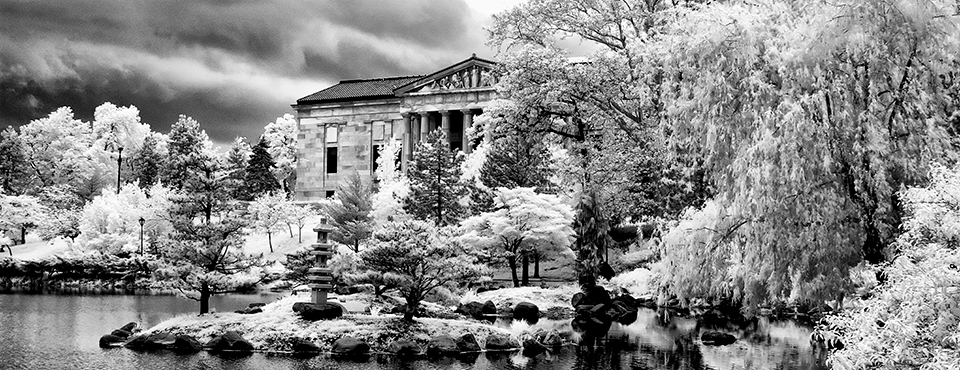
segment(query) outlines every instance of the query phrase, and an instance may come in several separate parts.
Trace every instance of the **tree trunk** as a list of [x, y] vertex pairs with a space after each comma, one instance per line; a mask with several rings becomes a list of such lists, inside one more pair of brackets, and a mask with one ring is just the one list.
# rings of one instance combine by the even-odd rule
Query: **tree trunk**
[[383, 288], [381, 285], [377, 284], [372, 284], [374, 289], [375, 297], [382, 297], [383, 292]]
[[292, 238], [294, 236], [292, 232], [292, 225], [288, 223], [287, 224], [288, 228], [290, 237]]
[[25, 226], [21, 226], [21, 244], [26, 244], [25, 235], [26, 237], [26, 228]]
[[412, 321], [419, 305], [419, 300], [407, 299], [407, 306], [403, 318], [406, 321]]
[[269, 230], [268, 233], [268, 244], [270, 249], [270, 253], [273, 253], [272, 240], [272, 234]]
[[301, 243], [302, 243], [302, 227], [299, 227], [298, 232], [298, 244]]
[[355, 240], [354, 251], [355, 253], [359, 253], [359, 240]]
[[540, 260], [540, 256], [539, 253], [535, 253], [534, 256], [534, 273], [533, 277], [536, 278], [540, 278], [540, 273], [539, 275], [540, 268], [539, 264]]
[[517, 273], [517, 267], [516, 258], [514, 257], [509, 257], [508, 260], [508, 264], [511, 271], [512, 279], [514, 286], [515, 287], [519, 287], [520, 285]]
[[528, 253], [524, 252], [522, 256], [522, 281], [521, 286], [529, 286], [529, 258]]
[[209, 313], [209, 304], [210, 292], [208, 284], [205, 282], [201, 284], [200, 295], [200, 315]]

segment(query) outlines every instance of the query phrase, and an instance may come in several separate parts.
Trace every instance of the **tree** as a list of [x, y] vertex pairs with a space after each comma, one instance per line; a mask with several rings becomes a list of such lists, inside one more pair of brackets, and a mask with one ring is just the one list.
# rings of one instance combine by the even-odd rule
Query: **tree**
[[251, 255], [243, 252], [243, 229], [245, 225], [237, 219], [226, 217], [217, 221], [195, 222], [193, 218], [179, 216], [174, 222], [175, 231], [172, 236], [164, 241], [162, 247], [164, 258], [161, 266], [155, 273], [157, 284], [163, 287], [175, 289], [188, 298], [200, 301], [200, 314], [209, 313], [209, 298], [214, 295], [235, 292], [252, 288], [265, 277], [262, 268], [266, 265], [261, 255]]
[[273, 169], [274, 177], [280, 182], [283, 189], [287, 194], [292, 193], [295, 182], [297, 159], [297, 134], [298, 130], [297, 121], [293, 115], [289, 114], [284, 114], [284, 116], [277, 118], [275, 122], [269, 123], [264, 127], [264, 131], [263, 138], [267, 144], [268, 150], [275, 164]]
[[83, 188], [83, 183], [97, 176], [108, 171], [99, 160], [103, 150], [93, 146], [90, 125], [74, 118], [73, 110], [63, 106], [46, 117], [32, 121], [28, 124], [21, 126], [18, 137], [31, 178], [40, 187], [58, 184], [66, 184], [75, 189]]
[[512, 135], [497, 138], [487, 153], [486, 159], [481, 169], [480, 178], [487, 187], [492, 189], [501, 187], [510, 189], [524, 187], [533, 188], [538, 192], [546, 192], [551, 186], [549, 180], [550, 170], [546, 163], [548, 159], [545, 148], [532, 138], [519, 135]]
[[355, 252], [359, 252], [360, 242], [370, 236], [373, 224], [369, 215], [372, 209], [370, 185], [364, 182], [358, 172], [353, 172], [345, 181], [339, 185], [335, 202], [328, 204], [323, 208], [330, 217], [330, 224], [337, 228], [331, 235], [332, 240], [341, 243], [352, 246]]
[[[361, 254], [346, 246], [342, 246], [333, 257], [330, 262], [332, 273], [336, 281], [347, 284], [356, 285], [368, 284], [372, 286], [376, 297], [381, 297], [387, 292], [397, 289], [404, 278], [374, 270], [363, 264], [361, 258]], [[369, 240], [365, 240], [361, 245], [361, 251], [369, 248]]]
[[404, 209], [405, 202], [410, 193], [410, 186], [409, 179], [397, 170], [395, 163], [401, 148], [399, 140], [392, 140], [383, 146], [377, 159], [376, 178], [378, 182], [377, 188], [371, 196], [371, 210], [369, 214], [372, 222], [376, 225], [381, 225], [395, 221], [399, 221], [408, 217]]
[[210, 163], [213, 159], [208, 157], [204, 150], [209, 138], [204, 131], [200, 129], [200, 124], [195, 120], [184, 115], [180, 115], [178, 121], [172, 125], [168, 140], [167, 159], [166, 164], [161, 173], [161, 182], [176, 190], [184, 189], [187, 184], [207, 175], [203, 168], [210, 168]]
[[[673, 146], [692, 149], [704, 160], [717, 189], [714, 217], [691, 216], [703, 222], [698, 232], [679, 232], [667, 241], [664, 289], [686, 297], [705, 292], [704, 281], [716, 285], [708, 293], [733, 297], [749, 309], [772, 300], [841, 300], [850, 287], [849, 269], [863, 261], [882, 262], [896, 236], [902, 211], [897, 189], [925, 182], [928, 163], [941, 160], [956, 161], [957, 137], [952, 133], [960, 122], [960, 106], [955, 98], [960, 82], [956, 77], [958, 45], [956, 5], [937, 2], [853, 1], [826, 2], [806, 1], [799, 4], [779, 1], [760, 7], [741, 3], [715, 3], [679, 13], [666, 27], [660, 45], [650, 48], [650, 57], [661, 61], [665, 87], [662, 101], [670, 107]], [[704, 270], [700, 283], [685, 281], [686, 264], [700, 264]]]
[[283, 223], [287, 218], [287, 210], [289, 206], [285, 196], [282, 192], [277, 191], [260, 195], [250, 203], [248, 211], [252, 216], [252, 225], [256, 230], [267, 233], [270, 252], [273, 253], [272, 238], [272, 233], [279, 230]]
[[165, 166], [165, 157], [160, 144], [166, 141], [162, 134], [152, 133], [146, 136], [139, 150], [135, 152], [131, 159], [133, 170], [133, 177], [143, 189], [149, 188], [159, 182], [161, 172]]
[[443, 234], [434, 226], [425, 221], [409, 221], [388, 223], [374, 232], [372, 246], [360, 252], [360, 259], [365, 267], [396, 279], [401, 296], [406, 300], [404, 320], [412, 321], [421, 301], [438, 287], [474, 279], [480, 276], [482, 268], [471, 253], [451, 236]]
[[407, 175], [410, 181], [410, 195], [406, 200], [404, 208], [408, 213], [418, 219], [433, 221], [436, 226], [443, 226], [457, 223], [462, 216], [464, 211], [460, 201], [466, 194], [466, 189], [460, 181], [462, 156], [451, 151], [442, 130], [437, 130], [427, 136], [424, 141], [418, 144], [414, 157]]
[[247, 189], [244, 181], [246, 176], [249, 160], [252, 154], [252, 149], [243, 137], [237, 137], [233, 142], [226, 158], [226, 168], [230, 182], [232, 199], [248, 199]]
[[149, 238], [154, 239], [166, 237], [172, 230], [170, 214], [174, 209], [173, 202], [179, 195], [160, 184], [155, 184], [149, 189], [143, 189], [134, 184], [125, 184], [119, 193], [112, 190], [103, 190], [101, 194], [82, 207], [79, 217], [78, 227], [81, 242], [87, 247], [111, 254], [123, 253], [132, 253], [139, 249], [140, 217], [145, 220], [143, 226], [144, 234]]
[[286, 222], [294, 224], [298, 227], [298, 243], [302, 243], [302, 229], [305, 227], [308, 220], [318, 215], [318, 212], [313, 207], [306, 205], [299, 206], [291, 203], [286, 213], [287, 218]]
[[275, 166], [273, 160], [268, 151], [268, 147], [265, 140], [261, 139], [257, 145], [252, 148], [252, 153], [248, 162], [244, 178], [247, 200], [252, 199], [261, 195], [273, 192], [280, 190], [280, 186], [272, 172]]
[[62, 184], [43, 188], [39, 195], [39, 200], [43, 210], [37, 224], [37, 233], [43, 240], [49, 240], [58, 237], [68, 238], [72, 241], [81, 234], [79, 226], [83, 208], [87, 202], [81, 197], [68, 185]]
[[882, 275], [887, 279], [862, 300], [855, 300], [854, 304], [856, 308], [828, 317], [829, 330], [844, 343], [850, 344], [830, 354], [830, 361], [837, 369], [897, 369], [908, 368], [951, 369], [960, 367], [960, 358], [955, 350], [960, 338], [956, 330], [960, 320], [960, 300], [954, 292], [960, 281], [960, 252], [957, 248], [957, 232], [960, 228], [960, 169], [934, 166], [931, 173], [931, 183], [927, 186], [901, 190], [900, 197], [905, 203], [904, 233], [899, 236], [895, 244], [896, 250], [891, 263], [876, 272], [867, 269], [865, 283], [875, 283], [874, 276]]
[[[536, 193], [533, 188], [497, 188], [494, 200], [494, 211], [484, 213], [467, 219], [461, 223], [466, 233], [460, 238], [464, 243], [487, 249], [490, 256], [506, 263], [510, 267], [514, 286], [519, 287], [521, 282], [517, 275], [517, 263], [519, 258], [524, 258], [537, 252], [546, 253], [558, 253], [568, 251], [573, 239], [573, 210], [562, 202], [554, 195]], [[528, 284], [527, 270], [524, 269], [523, 283]]]
[[21, 142], [15, 130], [11, 127], [7, 127], [0, 135], [0, 187], [3, 193], [10, 195], [17, 195], [22, 194], [30, 189], [30, 176], [28, 170], [28, 166]]
[[14, 239], [20, 244], [25, 243], [26, 230], [35, 226], [41, 221], [45, 211], [38, 198], [27, 195], [12, 196], [0, 194], [0, 226], [6, 235]]

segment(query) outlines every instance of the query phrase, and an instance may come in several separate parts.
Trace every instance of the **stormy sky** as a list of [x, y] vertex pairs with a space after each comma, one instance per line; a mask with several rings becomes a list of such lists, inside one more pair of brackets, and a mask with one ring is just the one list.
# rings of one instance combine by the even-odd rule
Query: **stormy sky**
[[475, 54], [492, 59], [496, 53], [484, 45], [487, 34], [482, 27], [490, 23], [490, 15], [516, 4], [519, 0], [290, 1], [285, 0], [0, 0], [0, 126], [21, 125], [63, 106], [71, 106], [78, 117], [91, 120], [94, 108], [107, 101], [120, 105], [135, 105], [140, 109], [142, 120], [158, 131], [167, 132], [180, 113], [195, 117], [216, 143], [226, 143], [238, 135], [256, 139], [265, 124], [292, 110], [295, 100], [333, 84], [342, 79], [392, 76], [429, 73]]

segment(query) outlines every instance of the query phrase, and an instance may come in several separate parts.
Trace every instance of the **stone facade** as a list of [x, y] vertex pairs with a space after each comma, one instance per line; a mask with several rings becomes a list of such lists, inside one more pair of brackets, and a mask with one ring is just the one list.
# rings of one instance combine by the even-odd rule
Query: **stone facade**
[[430, 75], [358, 80], [347, 80], [299, 100], [293, 107], [297, 111], [298, 127], [298, 157], [296, 199], [304, 201], [316, 200], [332, 196], [340, 183], [355, 171], [367, 179], [372, 179], [377, 149], [392, 138], [402, 141], [402, 167], [406, 169], [406, 164], [412, 156], [412, 149], [429, 131], [439, 129], [446, 131], [451, 147], [469, 152], [473, 146], [464, 139], [466, 129], [472, 125], [474, 117], [482, 112], [483, 107], [495, 97], [493, 63], [475, 56]]

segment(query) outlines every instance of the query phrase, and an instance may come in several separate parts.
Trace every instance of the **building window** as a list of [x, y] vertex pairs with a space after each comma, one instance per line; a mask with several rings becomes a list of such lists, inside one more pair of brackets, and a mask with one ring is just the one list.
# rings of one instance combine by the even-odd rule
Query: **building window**
[[325, 197], [328, 198], [333, 198], [335, 195], [335, 191], [333, 190], [327, 190], [325, 193]]
[[334, 125], [330, 126], [327, 126], [326, 129], [325, 137], [326, 143], [336, 143], [338, 140], [338, 126]]
[[383, 151], [384, 145], [375, 145], [373, 146], [372, 155], [372, 172], [375, 174], [379, 166], [378, 161], [380, 157], [380, 156], [382, 149]]
[[378, 141], [384, 140], [384, 131], [385, 125], [381, 122], [375, 122], [371, 125], [373, 126], [372, 137], [373, 135], [373, 140]]
[[326, 153], [326, 172], [329, 174], [333, 174], [337, 173], [338, 165], [338, 147], [328, 147]]

